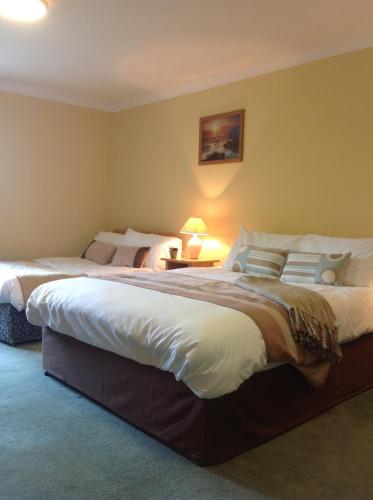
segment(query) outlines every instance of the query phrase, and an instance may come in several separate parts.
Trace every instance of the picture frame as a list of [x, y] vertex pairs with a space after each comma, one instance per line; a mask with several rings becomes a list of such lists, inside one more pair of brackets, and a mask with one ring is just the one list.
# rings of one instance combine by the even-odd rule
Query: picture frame
[[228, 163], [239, 162], [243, 161], [243, 143], [244, 121], [244, 109], [202, 117], [200, 118], [199, 133], [199, 165]]

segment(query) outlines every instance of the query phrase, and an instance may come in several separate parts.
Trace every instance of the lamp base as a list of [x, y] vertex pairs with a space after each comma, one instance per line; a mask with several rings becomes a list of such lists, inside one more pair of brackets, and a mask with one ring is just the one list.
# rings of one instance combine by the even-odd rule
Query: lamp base
[[193, 237], [189, 240], [187, 244], [189, 256], [192, 259], [198, 259], [199, 256], [202, 248], [202, 242], [198, 237], [197, 235], [193, 235]]

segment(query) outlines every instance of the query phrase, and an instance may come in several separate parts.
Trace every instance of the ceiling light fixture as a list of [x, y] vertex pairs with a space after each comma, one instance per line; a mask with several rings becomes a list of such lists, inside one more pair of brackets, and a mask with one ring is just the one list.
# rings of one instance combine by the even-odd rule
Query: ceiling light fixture
[[22, 22], [30, 22], [35, 21], [43, 17], [47, 13], [48, 7], [46, 1], [42, 0], [0, 0], [0, 16], [9, 19]]

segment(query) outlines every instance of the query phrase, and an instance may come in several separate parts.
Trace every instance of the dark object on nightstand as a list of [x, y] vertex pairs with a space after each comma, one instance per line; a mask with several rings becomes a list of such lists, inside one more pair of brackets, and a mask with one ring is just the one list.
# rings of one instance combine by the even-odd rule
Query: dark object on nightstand
[[178, 248], [176, 247], [169, 247], [170, 260], [171, 259], [177, 259], [178, 253]]

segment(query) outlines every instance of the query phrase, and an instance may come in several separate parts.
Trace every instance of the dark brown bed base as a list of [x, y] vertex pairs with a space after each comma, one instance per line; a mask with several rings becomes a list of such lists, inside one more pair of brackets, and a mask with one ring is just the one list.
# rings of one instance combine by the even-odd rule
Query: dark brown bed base
[[173, 375], [150, 366], [145, 366], [117, 355], [91, 346], [46, 328], [43, 332], [43, 366], [47, 373], [81, 392], [157, 439], [200, 465], [213, 465], [228, 459], [285, 432], [333, 406], [373, 386], [373, 333], [343, 346], [344, 359], [342, 363], [333, 366], [327, 381], [323, 387], [315, 389], [291, 366], [285, 365], [253, 375], [237, 391], [216, 399], [201, 399], [194, 395], [184, 383], [176, 381]]

